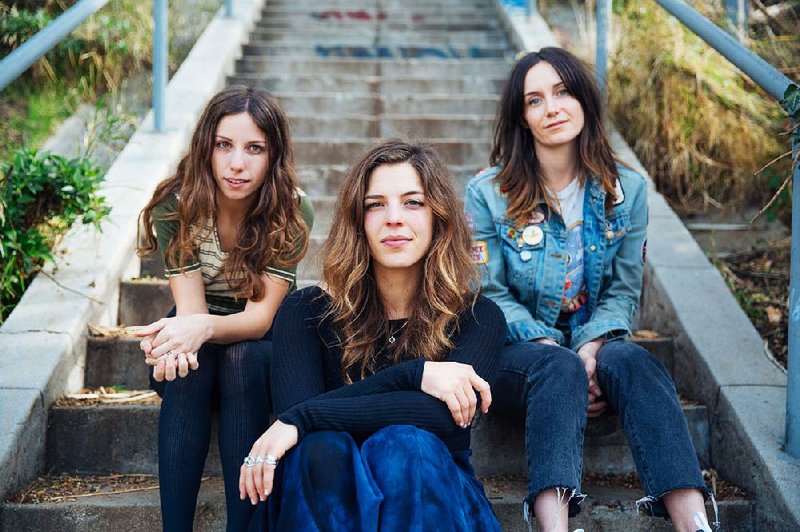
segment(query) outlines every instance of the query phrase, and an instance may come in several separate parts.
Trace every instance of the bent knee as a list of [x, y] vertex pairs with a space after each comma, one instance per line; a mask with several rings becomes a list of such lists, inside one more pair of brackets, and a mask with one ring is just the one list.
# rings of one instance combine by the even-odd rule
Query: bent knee
[[603, 370], [622, 379], [627, 378], [639, 378], [651, 376], [669, 377], [668, 372], [661, 362], [648, 351], [635, 343], [624, 341], [615, 341], [603, 346], [598, 354], [598, 367]]
[[565, 380], [584, 386], [588, 386], [588, 380], [583, 363], [578, 355], [572, 350], [562, 347], [555, 347], [554, 345], [544, 358], [541, 364], [532, 366], [529, 372], [529, 378], [533, 377], [535, 372], [544, 372], [549, 375], [556, 375]]
[[300, 456], [301, 467], [311, 470], [330, 467], [332, 464], [348, 462], [350, 457], [357, 448], [351, 436], [345, 432], [327, 431], [311, 432], [303, 438], [297, 446], [296, 451]]
[[426, 456], [435, 451], [448, 450], [443, 442], [436, 436], [430, 432], [410, 425], [391, 425], [380, 430], [367, 439], [362, 446], [362, 452], [365, 456], [370, 455], [393, 455], [402, 456], [409, 459]]

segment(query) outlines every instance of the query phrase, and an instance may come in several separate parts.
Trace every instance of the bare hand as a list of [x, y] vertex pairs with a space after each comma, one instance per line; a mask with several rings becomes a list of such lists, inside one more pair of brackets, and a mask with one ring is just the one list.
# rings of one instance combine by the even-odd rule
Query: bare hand
[[435, 362], [425, 361], [421, 387], [422, 391], [444, 402], [448, 407], [455, 421], [460, 427], [465, 428], [471, 424], [477, 408], [477, 400], [476, 391], [480, 394], [482, 411], [487, 413], [492, 400], [489, 383], [476, 374], [471, 365], [454, 362]]
[[584, 365], [588, 380], [588, 396], [589, 406], [587, 412], [587, 417], [597, 417], [601, 415], [607, 407], [607, 402], [598, 400], [602, 395], [602, 393], [596, 379], [596, 357], [597, 353], [604, 343], [603, 339], [598, 339], [586, 343], [578, 349], [577, 353]]
[[147, 365], [154, 366], [153, 377], [155, 381], [160, 382], [165, 379], [170, 381], [174, 380], [176, 376], [185, 377], [188, 375], [190, 369], [195, 370], [199, 368], [197, 353], [179, 353], [169, 352], [159, 357], [154, 357], [152, 343], [156, 335], [151, 335], [146, 338], [142, 339], [140, 343], [140, 347], [145, 354], [145, 362]]
[[150, 357], [157, 358], [170, 352], [176, 353], [196, 353], [200, 348], [210, 337], [210, 331], [207, 314], [192, 314], [192, 315], [163, 318], [137, 331], [137, 335], [143, 337], [152, 337]]
[[538, 343], [548, 345], [559, 346], [558, 342], [552, 338], [544, 337], [543, 338], [539, 338], [534, 340], [535, 343]]
[[279, 460], [292, 448], [298, 443], [298, 432], [296, 427], [278, 420], [254, 443], [248, 456], [254, 460], [255, 464], [249, 467], [245, 464], [241, 465], [239, 483], [240, 497], [243, 500], [248, 497], [254, 506], [259, 501], [265, 501], [273, 489], [274, 474], [277, 464], [269, 464], [264, 460], [272, 459]]

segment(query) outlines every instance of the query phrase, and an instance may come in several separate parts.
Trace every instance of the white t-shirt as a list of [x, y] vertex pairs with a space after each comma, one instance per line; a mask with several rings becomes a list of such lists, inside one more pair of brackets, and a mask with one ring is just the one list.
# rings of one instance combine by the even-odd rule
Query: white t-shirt
[[566, 187], [554, 195], [566, 228], [567, 271], [562, 302], [562, 312], [573, 312], [582, 306], [587, 301], [587, 294], [584, 279], [584, 253], [582, 233], [585, 187], [581, 185], [580, 180], [576, 178]]

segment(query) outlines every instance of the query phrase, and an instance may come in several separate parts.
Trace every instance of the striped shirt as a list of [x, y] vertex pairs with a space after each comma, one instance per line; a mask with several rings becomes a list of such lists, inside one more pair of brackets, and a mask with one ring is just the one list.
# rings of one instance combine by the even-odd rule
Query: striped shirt
[[[243, 311], [246, 303], [246, 299], [237, 299], [224, 274], [224, 265], [229, 253], [222, 250], [217, 227], [212, 216], [207, 220], [205, 226], [196, 231], [195, 244], [191, 263], [181, 267], [169, 260], [164, 254], [170, 241], [179, 231], [179, 220], [172, 219], [177, 211], [178, 197], [174, 195], [163, 200], [154, 210], [154, 225], [159, 246], [165, 266], [166, 277], [197, 271], [201, 272], [205, 289], [206, 302], [210, 313], [224, 315]], [[296, 266], [280, 266], [268, 265], [263, 272], [286, 281], [290, 284], [289, 292], [295, 288]], [[314, 217], [312, 204], [303, 191], [297, 188], [302, 217], [308, 226], [312, 226]], [[245, 272], [239, 272], [239, 276], [243, 276]]]

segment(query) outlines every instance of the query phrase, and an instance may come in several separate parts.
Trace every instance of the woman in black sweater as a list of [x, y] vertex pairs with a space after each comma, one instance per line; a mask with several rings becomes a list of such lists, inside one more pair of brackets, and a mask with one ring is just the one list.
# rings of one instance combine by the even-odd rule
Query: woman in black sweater
[[331, 232], [323, 252], [325, 289], [311, 286], [288, 297], [277, 316], [271, 373], [274, 407], [278, 420], [255, 442], [241, 469], [240, 492], [254, 504], [265, 499], [251, 524], [251, 530], [500, 530], [499, 524], [469, 463], [470, 425], [478, 408], [486, 412], [491, 402], [490, 382], [494, 380], [506, 325], [498, 306], [474, 293], [474, 270], [470, 265], [468, 229], [445, 168], [432, 148], [389, 140], [374, 148], [352, 167], [342, 188]]

